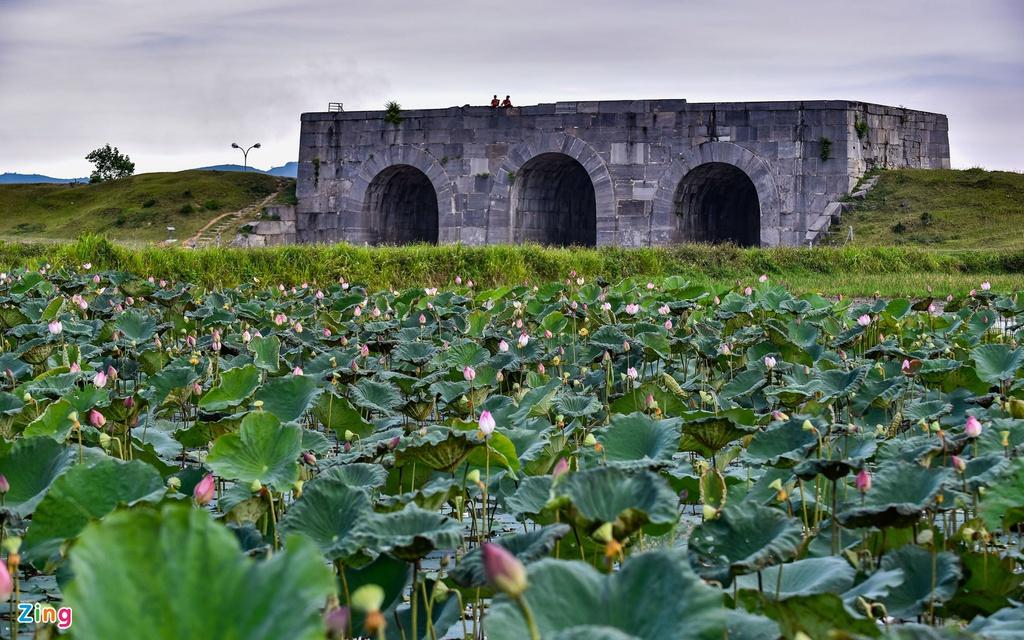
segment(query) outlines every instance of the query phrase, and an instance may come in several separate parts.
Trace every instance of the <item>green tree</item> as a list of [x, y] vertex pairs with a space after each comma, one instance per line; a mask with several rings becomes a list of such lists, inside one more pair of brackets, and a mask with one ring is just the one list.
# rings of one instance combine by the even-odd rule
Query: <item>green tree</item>
[[94, 164], [95, 168], [90, 176], [90, 182], [100, 182], [127, 177], [133, 175], [135, 166], [128, 156], [120, 153], [117, 147], [112, 147], [109, 143], [102, 147], [94, 150], [86, 156], [86, 160]]

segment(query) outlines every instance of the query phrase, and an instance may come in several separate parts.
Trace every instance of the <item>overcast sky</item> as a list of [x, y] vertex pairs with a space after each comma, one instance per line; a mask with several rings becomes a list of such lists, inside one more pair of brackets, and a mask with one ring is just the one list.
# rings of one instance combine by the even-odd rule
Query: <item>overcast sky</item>
[[0, 0], [0, 170], [70, 177], [89, 174], [86, 152], [109, 141], [131, 155], [140, 173], [242, 161], [230, 142], [264, 145], [250, 154], [251, 163], [264, 168], [296, 159], [300, 112], [325, 110], [329, 101], [343, 101], [347, 109], [371, 109], [393, 98], [407, 108], [486, 103], [493, 93], [510, 94], [517, 105], [562, 100], [682, 97], [692, 101], [852, 98], [949, 114], [953, 166], [1024, 170], [1024, 2], [1017, 0], [565, 0], [388, 0]]

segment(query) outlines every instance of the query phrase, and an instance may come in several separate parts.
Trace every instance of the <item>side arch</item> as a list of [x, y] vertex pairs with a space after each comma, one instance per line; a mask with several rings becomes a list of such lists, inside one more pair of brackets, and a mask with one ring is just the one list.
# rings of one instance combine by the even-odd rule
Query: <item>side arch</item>
[[512, 243], [517, 241], [514, 226], [514, 211], [512, 211], [516, 182], [525, 167], [534, 159], [547, 154], [555, 154], [567, 156], [582, 165], [593, 187], [596, 224], [596, 246], [616, 244], [617, 226], [616, 205], [613, 182], [605, 163], [596, 150], [578, 137], [560, 133], [537, 135], [510, 148], [497, 173], [492, 179], [486, 224], [486, 243]]
[[341, 218], [339, 222], [340, 236], [355, 244], [376, 244], [379, 240], [379, 230], [374, 215], [374, 201], [380, 197], [380, 180], [374, 182], [379, 176], [401, 172], [400, 167], [412, 167], [426, 177], [436, 194], [437, 210], [437, 243], [444, 243], [458, 241], [458, 224], [452, 180], [439, 161], [430, 153], [420, 148], [408, 145], [396, 145], [377, 152], [361, 163], [352, 180], [352, 187], [341, 211]]
[[[655, 246], [673, 244], [688, 239], [678, 212], [680, 201], [679, 192], [689, 174], [692, 180], [706, 171], [707, 167], [727, 165], [740, 171], [748, 178], [756, 193], [759, 212], [757, 237], [761, 246], [774, 246], [777, 242], [777, 235], [772, 232], [779, 227], [782, 199], [770, 166], [766, 161], [745, 148], [730, 142], [708, 142], [681, 153], [662, 174], [654, 199], [650, 233], [650, 244]], [[691, 175], [696, 169], [700, 172]]]

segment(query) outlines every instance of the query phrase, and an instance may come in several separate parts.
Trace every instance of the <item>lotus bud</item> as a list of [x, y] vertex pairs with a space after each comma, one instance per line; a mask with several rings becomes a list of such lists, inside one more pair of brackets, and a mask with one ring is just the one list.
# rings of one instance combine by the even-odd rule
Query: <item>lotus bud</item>
[[485, 410], [481, 412], [479, 419], [479, 428], [485, 437], [489, 437], [494, 431], [496, 427], [496, 422], [492, 415], [489, 411]]
[[957, 472], [962, 473], [966, 470], [966, 462], [960, 456], [954, 455], [951, 458], [951, 462], [953, 467]]
[[108, 380], [108, 376], [102, 371], [98, 371], [95, 375], [93, 379], [93, 383], [97, 388], [101, 388], [106, 385]]
[[500, 383], [504, 381], [505, 377], [502, 371], [499, 370], [496, 374], [496, 381]]
[[101, 413], [95, 409], [91, 409], [88, 414], [88, 420], [90, 424], [98, 429], [104, 427], [106, 420], [102, 413]]
[[652, 410], [658, 407], [658, 404], [653, 395], [648, 393], [645, 399], [645, 404], [648, 410]]
[[855, 478], [855, 488], [862, 493], [865, 493], [870, 490], [872, 482], [872, 477], [866, 468], [859, 471]]
[[543, 364], [544, 363], [538, 363], [537, 368], [537, 373], [541, 375], [544, 375], [546, 370]]
[[965, 432], [968, 437], [972, 438], [976, 438], [980, 436], [982, 432], [982, 425], [975, 416], [969, 416], [966, 421], [965, 426]]
[[305, 464], [309, 466], [316, 466], [317, 462], [316, 456], [311, 452], [307, 451], [302, 453], [302, 459]]
[[9, 599], [14, 590], [14, 583], [7, 566], [8, 562], [0, 561], [0, 601], [5, 601]]
[[[215, 494], [215, 482], [213, 474], [206, 474], [195, 486], [193, 490], [193, 497], [196, 505], [203, 506], [211, 502]], [[257, 488], [253, 490], [254, 493], [260, 489]], [[258, 484], [258, 481], [253, 482]]]
[[395, 436], [390, 439], [388, 444], [389, 448], [393, 450], [397, 448], [400, 444], [400, 440], [399, 436]]
[[175, 491], [179, 490], [181, 486], [181, 481], [180, 477], [174, 476], [170, 476], [166, 481], [166, 485], [170, 490]]
[[485, 542], [481, 547], [485, 574], [489, 583], [498, 590], [514, 598], [519, 597], [526, 589], [528, 585], [525, 567], [513, 554], [499, 545]]
[[631, 349], [630, 343], [628, 341], [624, 341], [623, 343], [623, 347], [622, 347], [624, 352], [629, 352]]
[[763, 360], [765, 366], [768, 370], [772, 370], [777, 365], [777, 361], [774, 357], [770, 356], [765, 356]]
[[552, 471], [552, 480], [554, 481], [566, 474], [569, 470], [569, 466], [568, 462], [565, 457], [561, 457], [555, 465]]
[[773, 419], [779, 421], [788, 420], [789, 416], [783, 412], [778, 410], [774, 410], [771, 414]]
[[10, 488], [9, 482], [5, 475], [0, 474], [0, 495], [3, 495], [9, 492]]
[[250, 490], [252, 494], [258, 493], [262, 490], [263, 486], [261, 482], [257, 478], [250, 483]]
[[336, 607], [325, 613], [324, 618], [324, 623], [330, 638], [344, 638], [347, 631], [350, 619], [350, 612], [348, 607]]

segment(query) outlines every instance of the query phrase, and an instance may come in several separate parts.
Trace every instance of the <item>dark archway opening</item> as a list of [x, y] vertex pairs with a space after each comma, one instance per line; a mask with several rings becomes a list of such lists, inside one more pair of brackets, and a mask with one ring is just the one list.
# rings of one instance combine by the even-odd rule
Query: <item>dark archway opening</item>
[[532, 242], [548, 245], [561, 245], [596, 246], [597, 235], [595, 190], [590, 176], [582, 164], [569, 156], [559, 153], [544, 153], [529, 160], [516, 175], [513, 202], [513, 236], [515, 243]]
[[744, 171], [730, 164], [714, 162], [697, 166], [684, 176], [676, 190], [674, 208], [677, 218], [677, 239], [682, 242], [732, 243], [741, 246], [758, 246], [760, 242], [760, 207], [758, 195], [754, 184]]
[[419, 243], [437, 244], [438, 238], [438, 204], [436, 190], [427, 175], [417, 168], [410, 165], [394, 165], [380, 172], [368, 186], [364, 203], [364, 211], [373, 244], [396, 245]]

